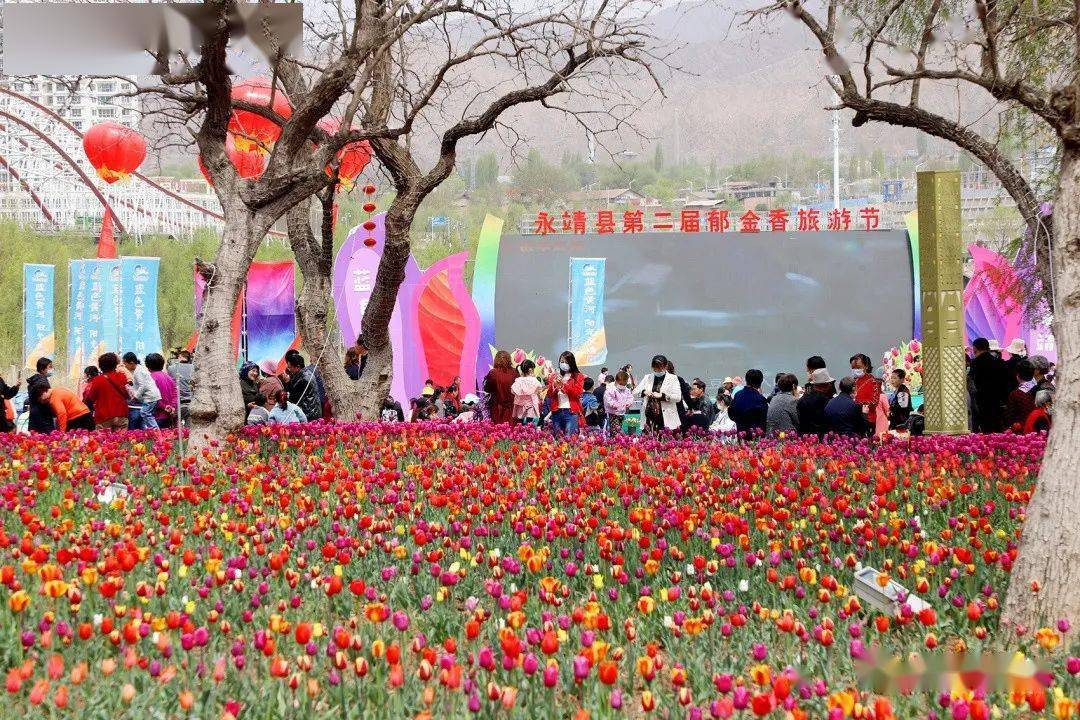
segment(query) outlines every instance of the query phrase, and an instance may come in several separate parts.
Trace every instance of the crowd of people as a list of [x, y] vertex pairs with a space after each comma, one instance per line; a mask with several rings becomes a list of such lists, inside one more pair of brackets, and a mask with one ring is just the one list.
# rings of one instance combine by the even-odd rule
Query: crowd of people
[[33, 433], [47, 433], [55, 431], [106, 429], [164, 429], [177, 427], [183, 406], [190, 402], [192, 370], [189, 356], [184, 363], [178, 358], [167, 371], [164, 357], [157, 353], [149, 353], [142, 360], [131, 351], [121, 356], [111, 352], [100, 355], [97, 364], [84, 369], [75, 391], [57, 382], [51, 358], [41, 358], [36, 363], [35, 372], [26, 379], [25, 400], [20, 413], [16, 411], [15, 400], [20, 394], [20, 380], [11, 385], [0, 379], [0, 395], [3, 399], [4, 411], [0, 418], [0, 430], [14, 430], [18, 414], [26, 414], [26, 430]]
[[[391, 422], [441, 420], [460, 423], [487, 420], [494, 423], [545, 426], [558, 436], [587, 431], [622, 433], [637, 425], [649, 432], [712, 432], [730, 436], [797, 434], [852, 436], [922, 433], [923, 421], [903, 369], [894, 369], [886, 376], [876, 375], [869, 355], [853, 354], [842, 377], [834, 379], [821, 356], [808, 357], [803, 378], [789, 372], [777, 373], [766, 395], [762, 370], [750, 368], [740, 377], [726, 377], [713, 396], [702, 378], [684, 379], [666, 355], [653, 356], [649, 372], [637, 380], [629, 363], [612, 373], [605, 366], [595, 379], [580, 371], [573, 352], [563, 352], [553, 365], [526, 359], [515, 365], [509, 352], [500, 350], [476, 393], [464, 393], [459, 377], [443, 388], [428, 380], [420, 394], [409, 401], [407, 410], [390, 396], [381, 406], [381, 420]], [[86, 370], [76, 392], [53, 382], [53, 362], [45, 357], [37, 362], [35, 373], [26, 379], [25, 413], [29, 432], [105, 429], [168, 429], [185, 420], [192, 396], [193, 368], [191, 353], [180, 349], [166, 368], [164, 356], [105, 353]], [[978, 432], [1048, 432], [1053, 419], [1053, 365], [1043, 356], [1028, 357], [1022, 341], [1016, 340], [1003, 352], [996, 342], [978, 338], [967, 353], [971, 430]], [[290, 350], [280, 365], [271, 361], [242, 364], [238, 380], [248, 425], [302, 423], [333, 416], [320, 372], [296, 350]], [[0, 377], [0, 398], [5, 404], [0, 430], [13, 430], [20, 382], [8, 386]], [[367, 355], [355, 347], [346, 353], [344, 370], [350, 379], [360, 379]]]
[[[483, 383], [483, 404], [493, 422], [547, 425], [557, 436], [595, 427], [609, 433], [622, 432], [627, 415], [633, 413], [647, 431], [684, 432], [694, 430], [751, 436], [783, 433], [852, 436], [921, 434], [925, 422], [909, 386], [906, 370], [898, 368], [876, 376], [871, 358], [862, 352], [851, 356], [843, 377], [834, 379], [821, 356], [808, 357], [803, 379], [790, 372], [776, 373], [770, 392], [766, 395], [762, 370], [750, 369], [741, 377], [727, 377], [711, 397], [706, 382], [697, 377], [687, 383], [664, 354], [653, 357], [649, 373], [636, 382], [629, 364], [612, 373], [605, 366], [594, 380], [579, 370], [573, 353], [563, 352], [544, 380], [536, 378], [537, 364], [527, 359], [515, 369], [508, 352], [500, 351]], [[967, 352], [971, 429], [977, 432], [1029, 432], [1049, 431], [1053, 409], [1053, 365], [1043, 356], [1028, 357], [1022, 341], [1016, 340], [1008, 347], [1006, 360], [997, 344], [979, 337]], [[437, 413], [415, 415], [413, 419], [429, 419]]]

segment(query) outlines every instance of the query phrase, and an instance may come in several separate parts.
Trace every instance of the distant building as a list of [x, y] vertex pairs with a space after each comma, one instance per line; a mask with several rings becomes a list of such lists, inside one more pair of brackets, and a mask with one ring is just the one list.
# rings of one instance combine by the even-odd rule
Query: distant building
[[83, 151], [82, 134], [98, 123], [112, 121], [138, 130], [141, 117], [139, 98], [121, 96], [130, 86], [121, 78], [69, 78], [28, 77], [7, 79], [0, 83], [0, 108], [12, 119], [0, 124], [0, 217], [45, 230], [71, 227], [97, 232], [108, 205], [121, 229], [134, 238], [160, 233], [186, 238], [203, 227], [220, 228], [220, 208], [216, 197], [203, 180], [152, 179], [137, 176], [109, 184], [100, 179]]
[[615, 189], [588, 189], [566, 194], [566, 201], [570, 207], [579, 208], [607, 207], [620, 205], [633, 206], [648, 206], [656, 203], [645, 196], [629, 188], [617, 188]]
[[130, 88], [123, 81], [116, 78], [68, 78], [64, 79], [39, 76], [32, 76], [8, 80], [7, 85], [11, 90], [47, 107], [72, 124], [77, 130], [84, 131], [101, 122], [112, 121], [137, 129], [139, 122], [139, 98], [117, 96]]
[[703, 190], [690, 192], [682, 200], [682, 204], [684, 208], [693, 209], [709, 209], [721, 206], [724, 201], [723, 197], [718, 195], [713, 191]]
[[[1015, 203], [992, 173], [980, 169], [961, 173], [961, 217], [964, 222], [971, 222], [984, 213], [998, 207], [1015, 207]], [[882, 227], [902, 227], [907, 214], [917, 209], [917, 184], [905, 182], [899, 192], [890, 194], [883, 203]]]

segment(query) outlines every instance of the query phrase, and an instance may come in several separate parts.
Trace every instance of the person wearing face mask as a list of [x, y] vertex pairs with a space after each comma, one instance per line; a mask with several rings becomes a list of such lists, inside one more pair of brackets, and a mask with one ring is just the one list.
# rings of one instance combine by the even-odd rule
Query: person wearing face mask
[[1035, 409], [1028, 415], [1023, 428], [1024, 433], [1049, 432], [1052, 424], [1054, 391], [1050, 390], [1038, 390], [1035, 396]]
[[716, 415], [710, 427], [710, 431], [726, 435], [734, 435], [737, 431], [737, 426], [735, 422], [730, 419], [728, 412], [732, 402], [732, 396], [721, 387], [717, 392], [715, 404], [716, 410]]
[[551, 400], [551, 422], [553, 433], [557, 436], [577, 433], [581, 425], [582, 417], [581, 397], [584, 391], [584, 376], [578, 369], [575, 356], [570, 351], [564, 351], [558, 358], [558, 371], [550, 374], [547, 384], [547, 393]]
[[634, 391], [634, 395], [644, 399], [643, 414], [647, 428], [654, 431], [667, 430], [673, 431], [680, 428], [680, 419], [678, 406], [683, 400], [682, 391], [677, 376], [666, 371], [669, 364], [666, 356], [658, 355], [652, 359], [651, 365], [653, 372], [642, 379]]
[[881, 387], [880, 382], [872, 375], [872, 363], [869, 356], [861, 353], [852, 356], [850, 360], [851, 376], [855, 379], [854, 400], [862, 409], [866, 422], [866, 427], [872, 431], [876, 424]]

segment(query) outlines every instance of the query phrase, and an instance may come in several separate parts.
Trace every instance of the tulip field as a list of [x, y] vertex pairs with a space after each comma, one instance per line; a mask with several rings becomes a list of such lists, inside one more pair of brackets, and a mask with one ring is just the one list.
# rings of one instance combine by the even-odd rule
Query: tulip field
[[[1052, 618], [1037, 628], [1007, 628], [998, 624], [1010, 567], [1046, 440], [1041, 436], [930, 437], [880, 443], [783, 438], [739, 445], [716, 440], [583, 437], [563, 444], [535, 430], [466, 426], [312, 424], [247, 431], [198, 458], [177, 459], [170, 437], [149, 433], [0, 436], [0, 665], [6, 685], [0, 703], [1, 718], [530, 718], [981, 718], [1080, 717], [1080, 644], [1066, 621]], [[894, 611], [877, 610], [854, 593], [855, 572], [874, 567], [874, 585], [897, 583], [923, 602], [901, 595]]]

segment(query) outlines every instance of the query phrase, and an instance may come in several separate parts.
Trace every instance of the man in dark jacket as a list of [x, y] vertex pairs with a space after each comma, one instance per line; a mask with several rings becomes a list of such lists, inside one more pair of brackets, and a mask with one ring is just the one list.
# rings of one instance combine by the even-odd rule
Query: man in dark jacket
[[706, 384], [699, 378], [695, 378], [691, 383], [688, 397], [686, 401], [687, 407], [686, 415], [682, 426], [685, 431], [693, 427], [708, 431], [717, 414], [716, 404], [706, 396]]
[[820, 438], [829, 430], [825, 415], [825, 409], [828, 403], [835, 393], [835, 382], [825, 368], [818, 368], [810, 372], [808, 389], [797, 403], [797, 408], [800, 429], [803, 434], [815, 434]]
[[746, 386], [734, 396], [728, 415], [736, 424], [738, 431], [745, 434], [761, 434], [765, 432], [768, 408], [768, 402], [761, 392], [761, 388], [763, 381], [763, 372], [758, 369], [749, 369], [745, 375]]
[[866, 431], [866, 421], [861, 406], [855, 402], [853, 395], [855, 388], [855, 378], [848, 376], [839, 381], [839, 393], [828, 402], [824, 412], [828, 430], [838, 435], [849, 436], [864, 436]]
[[36, 363], [36, 373], [27, 378], [27, 402], [26, 407], [29, 413], [28, 422], [28, 430], [32, 433], [49, 433], [55, 429], [54, 414], [51, 408], [47, 402], [31, 400], [33, 388], [41, 384], [46, 388], [50, 387], [49, 378], [53, 371], [53, 363], [51, 359], [43, 357], [38, 359]]
[[319, 383], [313, 366], [306, 366], [303, 356], [298, 354], [290, 355], [286, 358], [287, 379], [283, 386], [289, 395], [289, 400], [300, 408], [309, 421], [320, 419], [322, 415], [322, 398], [320, 392]]
[[999, 432], [1004, 429], [1004, 403], [1015, 381], [1010, 377], [1005, 362], [998, 356], [990, 352], [990, 344], [986, 338], [977, 338], [972, 344], [975, 357], [971, 360], [969, 372], [974, 388], [973, 400], [975, 404], [975, 428], [977, 432], [990, 433]]

